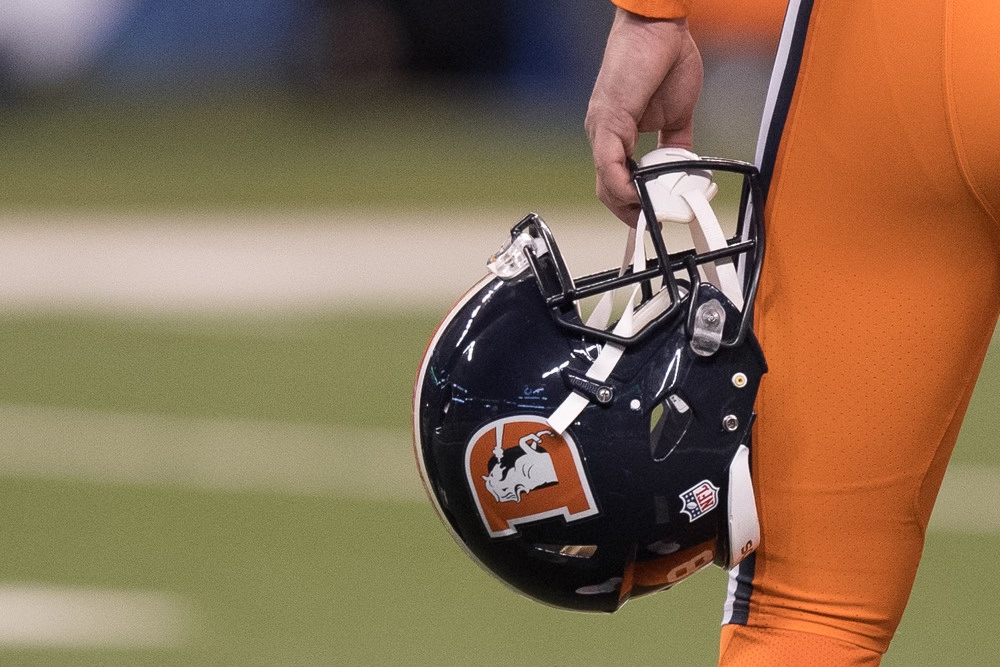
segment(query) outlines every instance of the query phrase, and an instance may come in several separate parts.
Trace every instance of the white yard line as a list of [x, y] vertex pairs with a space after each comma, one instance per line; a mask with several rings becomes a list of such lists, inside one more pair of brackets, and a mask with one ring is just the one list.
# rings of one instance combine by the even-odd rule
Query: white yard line
[[59, 587], [47, 585], [5, 583], [0, 586], [0, 648], [127, 649], [174, 648], [189, 643], [193, 633], [193, 615], [189, 606], [175, 596], [155, 591], [145, 591]]
[[[250, 314], [340, 308], [447, 307], [486, 272], [485, 261], [509, 235], [509, 229], [524, 215], [521, 211], [494, 213], [407, 214], [402, 218], [390, 212], [352, 214], [259, 216], [249, 219], [200, 216], [133, 219], [105, 217], [85, 219], [0, 215], [0, 312], [89, 310], [196, 314], [229, 313]], [[580, 273], [616, 267], [625, 239], [625, 227], [597, 209], [546, 213], [571, 269]]]
[[[0, 405], [0, 476], [176, 487], [213, 491], [247, 491], [299, 495], [324, 495], [374, 500], [425, 501], [425, 495], [417, 473], [408, 432], [231, 420], [196, 420], [155, 415], [126, 414], [34, 406]], [[964, 533], [1000, 533], [1000, 468], [957, 463], [950, 466], [931, 521], [931, 530]]]
[[424, 493], [415, 465], [409, 432], [290, 424], [258, 421], [192, 419], [155, 415], [143, 415], [19, 405], [0, 405], [0, 476], [179, 487], [215, 491], [249, 491], [304, 495], [331, 495], [401, 501], [424, 500]]
[[1000, 467], [958, 463], [952, 463], [947, 470], [931, 519], [929, 528], [935, 531], [970, 534], [996, 534], [1000, 533]]

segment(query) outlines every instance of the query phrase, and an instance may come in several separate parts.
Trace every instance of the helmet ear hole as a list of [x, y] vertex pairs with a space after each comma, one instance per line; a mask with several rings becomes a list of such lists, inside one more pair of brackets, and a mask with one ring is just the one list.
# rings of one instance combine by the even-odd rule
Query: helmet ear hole
[[693, 420], [694, 412], [688, 403], [680, 394], [675, 392], [668, 395], [653, 408], [650, 413], [650, 446], [652, 458], [658, 462], [665, 460], [681, 442], [688, 430]]

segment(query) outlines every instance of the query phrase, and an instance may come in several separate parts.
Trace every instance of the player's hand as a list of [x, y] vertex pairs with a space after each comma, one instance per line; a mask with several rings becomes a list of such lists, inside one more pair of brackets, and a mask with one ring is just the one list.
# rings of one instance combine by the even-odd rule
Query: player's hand
[[627, 164], [635, 149], [640, 132], [658, 132], [658, 147], [677, 146], [691, 150], [693, 137], [693, 112], [701, 90], [703, 74], [701, 56], [688, 30], [686, 19], [662, 20], [649, 19], [618, 9], [609, 35], [602, 65], [591, 97], [585, 122], [596, 168], [597, 196], [617, 217], [634, 227], [638, 216], [639, 202]]

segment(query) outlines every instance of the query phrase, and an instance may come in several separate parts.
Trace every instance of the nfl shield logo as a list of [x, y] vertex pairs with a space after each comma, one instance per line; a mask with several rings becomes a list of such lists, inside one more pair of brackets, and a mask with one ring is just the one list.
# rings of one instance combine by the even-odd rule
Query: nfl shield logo
[[694, 521], [713, 509], [718, 505], [718, 493], [719, 489], [708, 480], [704, 480], [679, 495], [682, 505], [681, 511], [688, 515], [690, 523]]

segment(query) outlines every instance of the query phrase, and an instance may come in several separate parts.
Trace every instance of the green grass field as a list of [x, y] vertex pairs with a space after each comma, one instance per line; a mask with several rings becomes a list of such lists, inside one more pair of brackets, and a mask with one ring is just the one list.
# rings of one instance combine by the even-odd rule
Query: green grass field
[[250, 102], [233, 100], [216, 103], [101, 105], [79, 103], [7, 110], [3, 117], [0, 208], [23, 210], [121, 211], [233, 209], [251, 212], [341, 208], [454, 206], [456, 202], [487, 207], [539, 201], [554, 205], [585, 200], [593, 193], [592, 167], [582, 130], [547, 124], [539, 129], [517, 120], [518, 109], [495, 108], [488, 111], [473, 103], [445, 102], [426, 97], [397, 99], [364, 92], [344, 102], [319, 103], [267, 97]]
[[[176, 605], [167, 621], [179, 626], [162, 641], [44, 644], [0, 636], [0, 665], [714, 665], [725, 580], [720, 570], [698, 576], [668, 593], [632, 603], [615, 616], [586, 616], [547, 609], [510, 593], [468, 560], [451, 541], [426, 501], [349, 493], [216, 488], [155, 481], [156, 471], [136, 482], [92, 477], [36, 472], [0, 475], [0, 618], [12, 586], [155, 592]], [[6, 112], [0, 136], [0, 209], [20, 214], [125, 212], [219, 209], [248, 212], [365, 207], [434, 210], [476, 201], [476, 206], [530, 206], [541, 199], [571, 205], [590, 200], [592, 175], [582, 135], [520, 130], [510, 121], [479, 131], [492, 117], [456, 107], [414, 106], [405, 123], [385, 109], [371, 118], [351, 110], [274, 104], [154, 111], [97, 108]], [[110, 440], [131, 438], [129, 415], [203, 424], [287, 424], [329, 429], [362, 428], [389, 434], [383, 450], [393, 461], [407, 459], [410, 397], [417, 362], [441, 312], [369, 312], [249, 319], [8, 312], [0, 320], [0, 451], [15, 455], [6, 406], [33, 406], [46, 422], [37, 429], [43, 441], [65, 415], [98, 414]], [[990, 620], [1000, 588], [993, 562], [1000, 535], [931, 531], [913, 598], [885, 665], [995, 665], [998, 660]], [[1000, 468], [995, 442], [1000, 381], [1000, 348], [993, 346], [954, 460]], [[53, 470], [75, 440], [72, 432], [38, 445]], [[294, 450], [279, 439], [273, 443], [275, 462]], [[182, 448], [185, 444], [164, 440], [153, 445]]]

